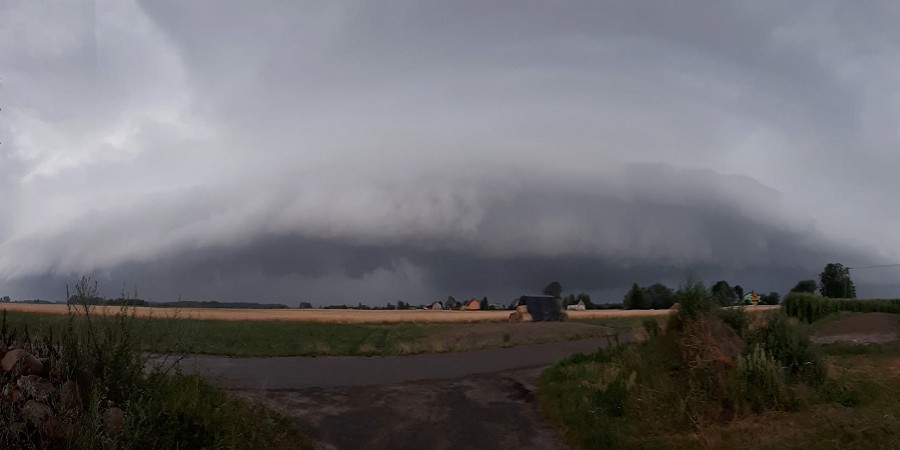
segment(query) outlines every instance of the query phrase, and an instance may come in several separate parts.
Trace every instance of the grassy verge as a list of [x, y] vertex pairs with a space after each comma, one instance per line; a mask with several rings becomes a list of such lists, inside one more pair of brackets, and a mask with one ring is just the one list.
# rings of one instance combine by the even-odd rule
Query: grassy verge
[[643, 328], [643, 323], [648, 320], [654, 320], [662, 326], [667, 322], [669, 316], [649, 316], [647, 317], [616, 317], [597, 319], [578, 320], [579, 323], [583, 323], [608, 327], [613, 329], [618, 332], [626, 332], [635, 330], [639, 330]]
[[[697, 338], [698, 333], [681, 331], [679, 335], [659, 335], [646, 342], [569, 358], [546, 370], [540, 381], [540, 408], [564, 430], [567, 439], [575, 448], [776, 449], [900, 449], [900, 344], [855, 346], [837, 345], [813, 346], [804, 337], [820, 324], [796, 324], [775, 313], [761, 328], [738, 330], [746, 345], [735, 367], [724, 364], [720, 353], [709, 366], [704, 363], [703, 350], [683, 359], [683, 343], [695, 349], [716, 347]], [[810, 372], [806, 367], [822, 367]]]
[[649, 319], [644, 326], [648, 340], [562, 360], [544, 372], [539, 383], [540, 408], [564, 430], [567, 441], [577, 448], [897, 448], [900, 431], [900, 352], [895, 346], [856, 352], [839, 347], [817, 348], [807, 339], [810, 328], [778, 311], [761, 320], [752, 320], [740, 311], [721, 311], [714, 306], [701, 284], [684, 287], [679, 310], [664, 327]]
[[[266, 448], [309, 448], [303, 439], [279, 416], [261, 407], [228, 396], [212, 387], [201, 377], [182, 374], [171, 365], [151, 364], [152, 358], [142, 350], [144, 342], [155, 340], [163, 330], [149, 328], [125, 308], [113, 316], [97, 317], [90, 307], [84, 306], [80, 312], [42, 322], [16, 322], [3, 313], [0, 323], [0, 338], [3, 369], [0, 373], [0, 448], [23, 448], [111, 449], [128, 448], [156, 449], [185, 448], [209, 449]], [[79, 295], [91, 292], [84, 279], [79, 285]]]
[[121, 435], [113, 439], [87, 439], [82, 448], [155, 448], [162, 449], [175, 448], [196, 449], [213, 448], [236, 449], [264, 448], [279, 449], [306, 449], [311, 447], [284, 418], [265, 408], [242, 399], [234, 398], [212, 387], [201, 376], [176, 374], [166, 377], [159, 377], [151, 380], [142, 396], [132, 401], [129, 408], [132, 412]]
[[[169, 318], [136, 318], [144, 333], [153, 338], [142, 340], [143, 349], [150, 352], [167, 353], [183, 351], [194, 353], [233, 356], [312, 356], [325, 355], [376, 356], [459, 351], [552, 342], [605, 336], [609, 331], [607, 327], [624, 330], [640, 326], [641, 318], [618, 318], [550, 324], [460, 323], [341, 324], [282, 321], [236, 321]], [[63, 329], [69, 320], [66, 315], [17, 312], [8, 312], [9, 324], [38, 336]]]

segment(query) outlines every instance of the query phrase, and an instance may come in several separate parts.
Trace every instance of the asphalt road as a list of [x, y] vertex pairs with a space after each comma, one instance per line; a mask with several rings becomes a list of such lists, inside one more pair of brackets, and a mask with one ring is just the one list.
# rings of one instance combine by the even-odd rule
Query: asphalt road
[[501, 372], [519, 369], [546, 366], [574, 353], [590, 352], [607, 345], [607, 340], [601, 338], [461, 352], [388, 357], [291, 357], [237, 358], [201, 355], [191, 356], [180, 362], [183, 369], [201, 372], [218, 386], [229, 389], [258, 389], [275, 390], [374, 385], [393, 385], [414, 381], [456, 379], [472, 375]]
[[229, 390], [235, 395], [262, 403], [292, 421], [317, 449], [414, 449], [561, 450], [566, 448], [559, 431], [541, 417], [535, 400], [537, 380], [543, 368], [575, 353], [591, 352], [609, 344], [605, 338], [453, 353], [431, 354], [396, 357], [314, 357], [233, 358], [212, 356], [193, 356], [181, 361], [182, 368], [202, 372], [216, 385]]

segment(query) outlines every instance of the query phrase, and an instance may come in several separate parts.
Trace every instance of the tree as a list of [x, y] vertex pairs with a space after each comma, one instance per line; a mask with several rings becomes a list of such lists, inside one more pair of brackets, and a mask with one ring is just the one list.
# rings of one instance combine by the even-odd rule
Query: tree
[[674, 303], [674, 291], [661, 283], [656, 283], [644, 289], [650, 308], [657, 309], [668, 309], [672, 307]]
[[780, 302], [780, 295], [776, 292], [771, 292], [768, 294], [760, 295], [759, 299], [759, 303], [765, 305], [778, 305]]
[[2, 296], [4, 297], [0, 298], [0, 303], [9, 303], [11, 302], [11, 298], [8, 296]]
[[575, 303], [583, 302], [585, 306], [586, 309], [593, 309], [594, 306], [591, 300], [591, 296], [586, 293], [582, 292], [582, 293], [577, 294]]
[[732, 289], [734, 293], [738, 303], [740, 303], [742, 300], [745, 294], [743, 287], [739, 285], [735, 285]]
[[481, 300], [480, 305], [481, 310], [487, 310], [489, 309], [489, 305], [487, 297], [486, 296]]
[[710, 290], [710, 293], [715, 301], [721, 306], [727, 306], [735, 303], [736, 299], [735, 292], [726, 281], [720, 280], [714, 284]]
[[444, 305], [446, 309], [451, 310], [458, 309], [459, 305], [459, 304], [456, 299], [452, 296], [448, 296], [447, 300]]
[[556, 281], [553, 281], [544, 288], [542, 292], [544, 295], [548, 295], [557, 298], [561, 298], [562, 291], [563, 289], [560, 283]]
[[645, 291], [635, 282], [632, 287], [623, 299], [623, 303], [626, 309], [649, 309], [650, 306]]
[[802, 280], [797, 283], [794, 288], [791, 289], [790, 292], [806, 293], [813, 294], [817, 291], [817, 285], [816, 281], [812, 279], [807, 280]]
[[846, 267], [839, 263], [828, 263], [820, 274], [820, 284], [819, 288], [822, 296], [832, 298], [856, 298], [855, 287], [850, 277], [849, 268]]

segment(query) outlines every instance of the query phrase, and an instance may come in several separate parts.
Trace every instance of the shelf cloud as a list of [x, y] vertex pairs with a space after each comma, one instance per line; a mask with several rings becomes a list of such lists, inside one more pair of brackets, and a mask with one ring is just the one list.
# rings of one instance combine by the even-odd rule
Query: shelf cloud
[[[117, 295], [121, 284], [137, 284], [142, 297], [328, 304], [484, 296], [504, 299], [558, 279], [567, 290], [592, 292], [600, 301], [618, 301], [631, 282], [676, 284], [690, 274], [710, 282], [723, 278], [749, 289], [786, 291], [799, 279], [814, 278], [827, 262], [867, 265], [900, 260], [900, 216], [892, 198], [898, 190], [900, 95], [894, 87], [900, 68], [900, 12], [890, 2], [824, 5], [818, 2], [737, 5], [700, 1], [661, 5], [656, 2], [357, 2], [295, 3], [83, 1], [51, 6], [30, 2], [0, 2], [0, 296], [60, 299], [74, 279], [85, 273], [100, 279], [107, 295]], [[889, 295], [900, 287], [890, 269], [854, 273], [860, 295]]]

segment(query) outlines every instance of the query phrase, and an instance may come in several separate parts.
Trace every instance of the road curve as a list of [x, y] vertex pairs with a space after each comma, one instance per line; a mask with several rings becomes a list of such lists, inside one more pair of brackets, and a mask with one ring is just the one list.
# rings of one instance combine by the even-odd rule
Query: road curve
[[458, 379], [472, 375], [502, 372], [526, 368], [546, 366], [572, 354], [590, 352], [609, 344], [605, 338], [598, 338], [514, 347], [479, 350], [463, 352], [384, 357], [284, 357], [242, 358], [202, 355], [192, 355], [181, 361], [180, 365], [184, 370], [203, 374], [215, 384], [221, 387], [231, 389], [293, 390], [315, 388], [384, 385], [395, 385], [414, 381]]

